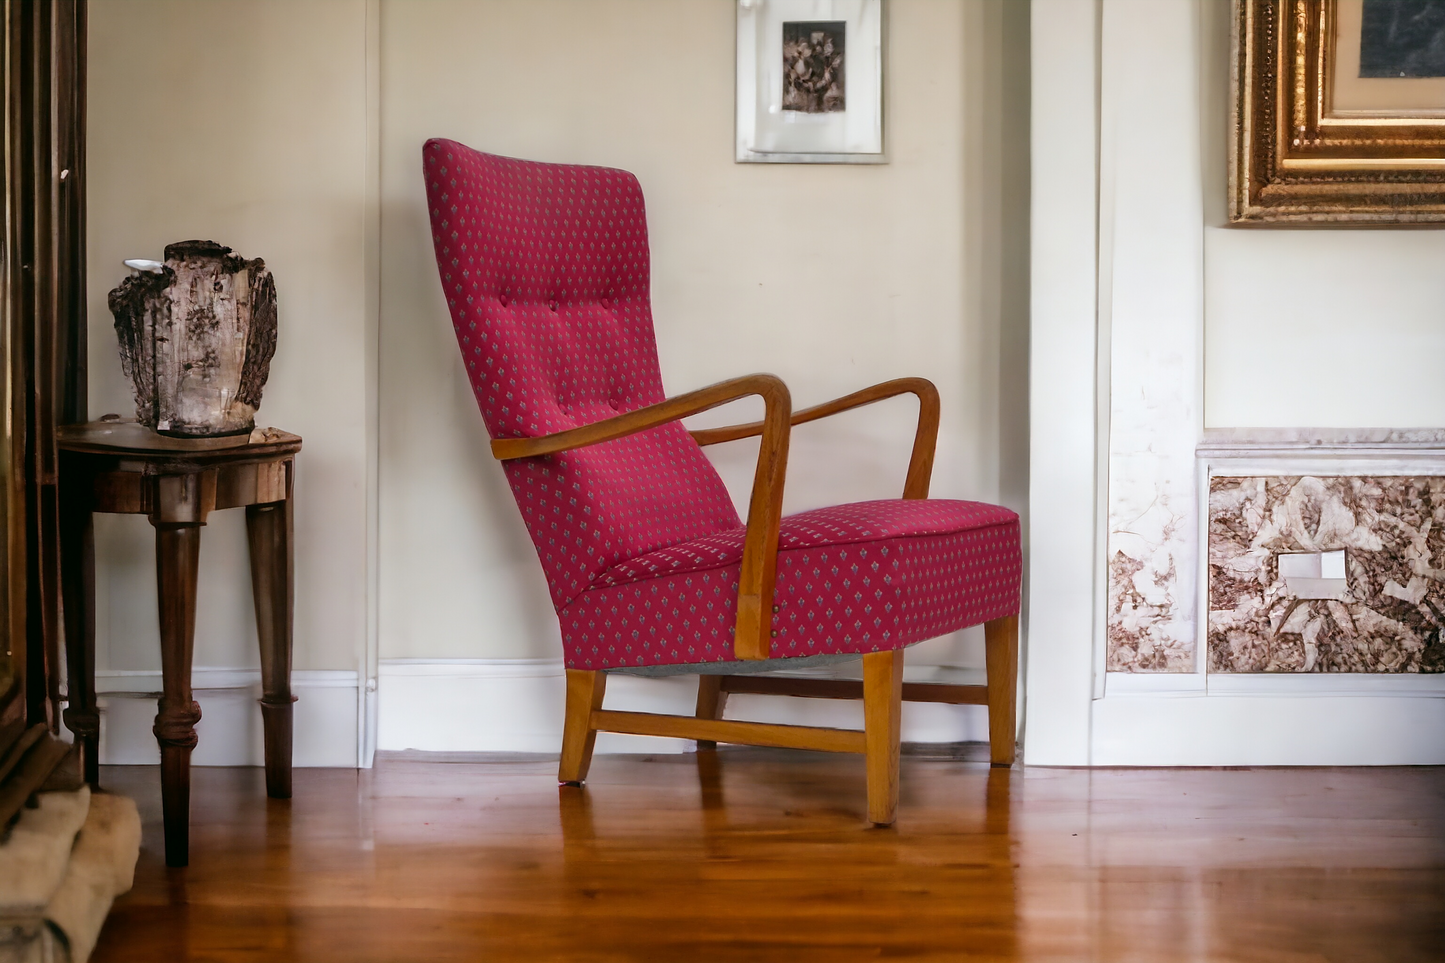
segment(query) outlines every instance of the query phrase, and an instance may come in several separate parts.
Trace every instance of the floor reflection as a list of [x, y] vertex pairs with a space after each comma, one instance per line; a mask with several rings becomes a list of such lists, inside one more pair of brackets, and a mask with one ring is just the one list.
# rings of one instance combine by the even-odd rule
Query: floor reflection
[[97, 961], [212, 960], [839, 960], [868, 958], [1187, 961], [1438, 960], [1445, 909], [1445, 770], [1108, 771], [997, 769], [946, 754], [911, 754], [903, 760], [898, 824], [883, 831], [866, 824], [863, 761], [854, 756], [725, 747], [695, 754], [597, 757], [586, 788], [557, 787], [554, 758], [447, 763], [381, 759], [375, 771], [297, 770], [295, 799], [268, 802], [259, 770], [194, 770], [191, 867], [174, 871], [163, 866], [156, 769], [108, 769], [107, 785], [138, 798], [146, 835], [134, 890], [117, 902], [93, 959]]

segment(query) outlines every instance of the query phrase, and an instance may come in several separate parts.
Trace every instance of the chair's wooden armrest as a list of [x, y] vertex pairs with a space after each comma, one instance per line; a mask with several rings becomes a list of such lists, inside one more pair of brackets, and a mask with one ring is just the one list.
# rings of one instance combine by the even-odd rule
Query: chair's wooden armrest
[[[918, 397], [920, 406], [915, 438], [904, 488], [904, 498], [917, 499], [927, 498], [935, 450], [940, 414], [940, 402], [936, 387], [928, 379], [912, 377], [890, 380], [821, 404], [794, 412], [791, 417], [791, 425], [802, 424], [903, 394], [912, 393]], [[764, 422], [756, 422], [742, 425], [692, 430], [690, 435], [702, 446], [742, 439], [762, 433]]]
[[509, 460], [553, 454], [620, 438], [663, 425], [749, 395], [761, 395], [765, 405], [765, 418], [752, 433], [762, 435], [749, 508], [743, 555], [740, 566], [734, 646], [736, 658], [748, 660], [766, 659], [770, 656], [772, 604], [776, 571], [777, 548], [790, 429], [791, 401], [787, 387], [776, 375], [756, 374], [733, 379], [586, 426], [537, 438], [492, 440], [492, 451], [497, 460]]
[[754, 374], [725, 381], [581, 427], [536, 438], [495, 439], [490, 443], [494, 457], [502, 461], [553, 454], [605, 442], [654, 428], [751, 395], [762, 395], [766, 405], [775, 404], [779, 396], [790, 404], [786, 385], [773, 374]]

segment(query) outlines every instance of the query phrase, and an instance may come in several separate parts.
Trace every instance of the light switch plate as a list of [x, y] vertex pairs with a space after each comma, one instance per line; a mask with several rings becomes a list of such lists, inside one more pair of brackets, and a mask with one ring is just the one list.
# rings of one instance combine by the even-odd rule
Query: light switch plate
[[1277, 556], [1278, 573], [1285, 581], [1289, 593], [1298, 599], [1342, 599], [1348, 588], [1346, 573], [1346, 550], [1338, 550], [1324, 553], [1282, 553]]

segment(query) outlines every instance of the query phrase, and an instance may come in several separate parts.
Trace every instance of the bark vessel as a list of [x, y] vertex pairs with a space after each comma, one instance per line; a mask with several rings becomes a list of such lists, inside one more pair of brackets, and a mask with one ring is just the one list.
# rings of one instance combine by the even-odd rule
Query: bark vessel
[[251, 431], [276, 344], [276, 294], [273, 278], [262, 259], [246, 259], [217, 242], [193, 240], [167, 245], [161, 268], [132, 274], [109, 294], [108, 302], [115, 319], [123, 370], [133, 385], [138, 421], [162, 433], [183, 436], [215, 436]]

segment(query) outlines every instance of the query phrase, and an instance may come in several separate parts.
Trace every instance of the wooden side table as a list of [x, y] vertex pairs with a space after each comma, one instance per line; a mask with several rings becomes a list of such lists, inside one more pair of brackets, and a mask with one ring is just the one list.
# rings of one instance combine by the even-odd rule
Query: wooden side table
[[290, 686], [293, 598], [292, 494], [295, 456], [302, 446], [301, 437], [272, 429], [218, 438], [180, 438], [161, 435], [131, 421], [101, 421], [59, 428], [62, 589], [70, 697], [64, 719], [81, 746], [85, 778], [94, 787], [98, 782], [99, 717], [95, 702], [93, 512], [146, 514], [155, 530], [163, 689], [153, 730], [161, 747], [166, 863], [172, 867], [188, 864], [190, 760], [201, 712], [192, 696], [191, 681], [200, 532], [211, 510], [245, 507], [260, 652], [267, 793], [274, 798], [291, 797], [292, 705]]

